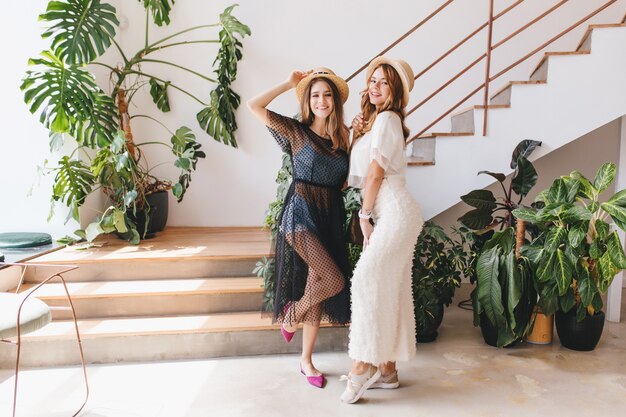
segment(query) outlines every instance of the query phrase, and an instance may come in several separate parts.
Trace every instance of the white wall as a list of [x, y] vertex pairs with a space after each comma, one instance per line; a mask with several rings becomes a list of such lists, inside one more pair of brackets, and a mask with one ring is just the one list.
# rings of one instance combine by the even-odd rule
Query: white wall
[[[605, 162], [618, 163], [620, 131], [620, 118], [601, 127], [533, 162], [538, 175], [538, 181], [527, 197], [525, 197], [522, 204], [530, 205], [534, 200], [537, 194], [550, 187], [555, 178], [565, 175], [569, 175], [573, 170], [577, 170], [588, 178], [593, 179], [598, 168]], [[472, 208], [464, 203], [459, 199], [459, 203], [431, 219], [446, 228], [458, 224], [457, 219]], [[492, 191], [498, 199], [503, 193], [499, 183], [495, 183], [485, 188]], [[613, 195], [614, 185], [606, 192], [606, 196]], [[493, 171], [493, 167], [485, 166], [484, 170]], [[510, 174], [505, 182], [507, 187], [510, 183]], [[510, 162], [510, 153], [506, 162]]]
[[[283, 80], [292, 69], [307, 69], [320, 65], [329, 66], [345, 78], [441, 4], [443, 0], [397, 0], [385, 3], [350, 0], [319, 0], [315, 3], [284, 0], [240, 0], [233, 14], [251, 27], [253, 35], [244, 41], [244, 56], [234, 88], [245, 100]], [[197, 127], [195, 115], [200, 108], [186, 96], [173, 92], [170, 96], [173, 112], [164, 115], [155, 110], [147, 98], [137, 101], [141, 108], [135, 111], [156, 116], [172, 130], [183, 124], [193, 128], [203, 144], [207, 158], [201, 162], [183, 204], [171, 206], [169, 225], [209, 226], [260, 225], [267, 205], [274, 197], [276, 172], [280, 163], [280, 151], [264, 128], [242, 106], [238, 112], [238, 150], [229, 148], [214, 141]], [[18, 88], [27, 58], [42, 49], [36, 17], [45, 7], [45, 1], [30, 1], [8, 10], [9, 18], [1, 29], [5, 38], [20, 39], [17, 43], [7, 45], [9, 52], [1, 82], [6, 99], [0, 104], [5, 126], [5, 150], [0, 157], [0, 176], [2, 188], [11, 192], [10, 205], [0, 204], [0, 230], [34, 229], [45, 230], [58, 234], [74, 227], [62, 227], [62, 219], [57, 218], [50, 224], [45, 223], [48, 207], [49, 183], [43, 184], [30, 199], [24, 195], [35, 179], [35, 167], [47, 157], [47, 134], [27, 111]], [[440, 18], [427, 24], [387, 55], [405, 58], [417, 72], [486, 19], [487, 0], [456, 0]], [[495, 52], [492, 67], [496, 72], [602, 3], [598, 0], [575, 0], [564, 6], [554, 15], [514, 42]], [[485, 38], [483, 34], [416, 82], [411, 102], [415, 104], [484, 50]], [[191, 26], [216, 22], [218, 13], [232, 2], [220, 1], [205, 2], [178, 0], [174, 7], [171, 27], [153, 31], [154, 40], [160, 34], [171, 33]], [[408, 122], [413, 131], [417, 131], [478, 84], [484, 78], [484, 68], [480, 65], [467, 74], [468, 83], [454, 83], [448, 95], [423, 107]], [[128, 23], [121, 33], [122, 46], [130, 53], [143, 43], [144, 17], [138, 2], [115, 0], [119, 16]], [[527, 0], [508, 16], [497, 22], [493, 39], [498, 40], [557, 1]], [[186, 46], [173, 55], [162, 55], [206, 73], [213, 60], [215, 48], [203, 46]], [[187, 88], [206, 95], [213, 88], [189, 76], [161, 67], [147, 66], [143, 69], [156, 72]], [[160, 126], [139, 120], [134, 126], [135, 137], [140, 141], [169, 138]], [[613, 22], [622, 17], [626, 8], [626, 0], [619, 1], [592, 20], [596, 22]], [[288, 116], [298, 111], [294, 94], [289, 93], [272, 104], [271, 108]], [[345, 110], [349, 119], [358, 111], [358, 92], [365, 83], [361, 74], [351, 84], [352, 94]], [[508, 79], [526, 79], [538, 59], [534, 58], [521, 65], [492, 87], [492, 91]], [[548, 49], [553, 50], [572, 50], [584, 31], [582, 27]], [[146, 154], [153, 164], [170, 159], [161, 150], [151, 149]], [[512, 0], [496, 1], [496, 12], [511, 4]], [[160, 167], [157, 173], [175, 177], [175, 171]], [[447, 130], [447, 119], [438, 126], [438, 130]], [[108, 63], [115, 63], [115, 58], [107, 56]]]

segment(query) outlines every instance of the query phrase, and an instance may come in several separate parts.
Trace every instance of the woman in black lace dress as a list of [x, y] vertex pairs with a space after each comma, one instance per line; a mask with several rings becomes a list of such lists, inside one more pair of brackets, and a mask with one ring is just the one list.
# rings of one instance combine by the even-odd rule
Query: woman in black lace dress
[[[247, 102], [252, 113], [266, 125], [282, 150], [292, 156], [293, 179], [283, 205], [276, 243], [276, 286], [274, 320], [281, 322], [281, 332], [287, 343], [291, 340], [299, 323], [303, 323], [303, 348], [301, 362], [301, 371], [313, 386], [323, 387], [324, 376], [312, 365], [312, 353], [321, 320], [342, 324], [348, 323], [350, 318], [349, 283], [347, 279], [349, 272], [348, 256], [343, 234], [345, 215], [342, 194], [348, 171], [349, 132], [343, 121], [343, 104], [348, 96], [348, 87], [345, 81], [325, 67], [307, 72], [294, 71], [286, 81]], [[276, 97], [295, 87], [301, 108], [302, 122], [274, 113], [266, 108]]]

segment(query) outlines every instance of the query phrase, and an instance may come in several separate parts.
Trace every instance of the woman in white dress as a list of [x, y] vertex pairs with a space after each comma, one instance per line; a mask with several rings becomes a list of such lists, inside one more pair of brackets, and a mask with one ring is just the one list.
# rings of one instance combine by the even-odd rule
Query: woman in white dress
[[359, 215], [364, 238], [364, 248], [353, 274], [351, 291], [352, 303], [352, 317], [350, 329], [349, 355], [353, 362], [351, 372], [346, 376], [347, 386], [341, 398], [345, 403], [354, 403], [370, 388], [397, 388], [399, 384], [395, 361], [406, 361], [415, 355], [416, 341], [411, 279], [411, 270], [415, 244], [423, 224], [421, 209], [407, 189], [405, 181], [406, 162], [405, 147], [409, 131], [404, 122], [405, 110], [414, 81], [413, 71], [405, 61], [379, 57], [369, 64], [366, 75], [368, 85], [363, 94], [361, 106], [362, 113], [353, 121], [354, 133], [350, 161], [349, 185], [361, 189], [363, 197], [362, 208]]

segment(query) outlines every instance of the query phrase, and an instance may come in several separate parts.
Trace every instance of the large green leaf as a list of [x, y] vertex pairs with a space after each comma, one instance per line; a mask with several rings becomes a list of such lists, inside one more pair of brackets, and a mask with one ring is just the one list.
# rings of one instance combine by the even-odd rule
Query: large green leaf
[[113, 141], [113, 136], [117, 130], [119, 117], [117, 106], [112, 98], [101, 92], [94, 94], [93, 108], [87, 109], [87, 119], [77, 118], [71, 129], [72, 136], [76, 139], [79, 144], [87, 146], [93, 149], [97, 147], [102, 148], [109, 145]]
[[511, 212], [516, 218], [534, 224], [536, 224], [540, 222], [537, 215], [538, 210], [534, 208], [526, 207], [521, 207], [516, 209]]
[[614, 266], [620, 269], [626, 269], [626, 256], [624, 252], [623, 245], [616, 231], [615, 231], [609, 235], [607, 241], [607, 252]]
[[588, 179], [578, 171], [574, 171], [569, 175], [580, 183], [578, 190], [578, 197], [581, 198], [592, 200], [594, 199], [594, 195], [597, 191]]
[[546, 254], [544, 250], [543, 256], [539, 260], [539, 261], [536, 273], [537, 273], [537, 280], [540, 282], [548, 282], [554, 279], [555, 274], [556, 252], [547, 253]]
[[546, 285], [543, 287], [541, 289], [539, 298], [538, 303], [541, 308], [543, 313], [547, 315], [551, 315], [555, 313], [558, 308], [558, 289], [555, 282], [550, 285]]
[[607, 162], [602, 165], [597, 172], [594, 181], [594, 187], [600, 192], [605, 191], [613, 181], [615, 177], [617, 169], [615, 164]]
[[596, 219], [595, 224], [595, 228], [597, 233], [597, 237], [602, 240], [606, 239], [607, 238], [609, 234], [610, 228], [609, 224], [604, 221], [600, 219]]
[[550, 204], [551, 203], [560, 203], [567, 202], [568, 192], [566, 182], [561, 178], [559, 178], [554, 180], [548, 192], [547, 199], [546, 203]]
[[570, 224], [579, 222], [584, 221], [589, 221], [592, 217], [592, 213], [586, 208], [578, 205], [574, 205], [568, 209], [563, 213], [559, 216], [563, 222]]
[[511, 169], [516, 169], [518, 162], [519, 157], [528, 158], [532, 153], [536, 147], [541, 146], [542, 142], [541, 141], [529, 140], [521, 140], [514, 150], [512, 154], [511, 164], [510, 165]]
[[94, 176], [86, 165], [82, 161], [76, 160], [70, 160], [68, 156], [64, 156], [59, 162], [54, 181], [52, 198], [57, 201], [61, 201], [71, 208], [77, 221], [77, 208], [83, 204], [86, 197], [91, 191], [94, 184]]
[[81, 65], [89, 63], [104, 53], [111, 44], [111, 40], [115, 35], [115, 27], [120, 24], [115, 15], [116, 11], [114, 7], [107, 3], [102, 3], [98, 0], [67, 0], [63, 1], [50, 1], [46, 12], [40, 15], [40, 19], [54, 24], [45, 31], [42, 37], [52, 39], [51, 48], [59, 59], [69, 64]]
[[610, 214], [613, 220], [618, 227], [626, 232], [626, 208], [611, 201], [606, 202], [601, 204], [601, 209]]
[[485, 250], [490, 249], [494, 247], [500, 247], [504, 253], [512, 252], [515, 246], [515, 231], [513, 227], [507, 227], [501, 231], [496, 233], [484, 244], [482, 249]]
[[20, 87], [24, 94], [24, 99], [30, 110], [32, 114], [41, 109], [40, 122], [55, 132], [60, 133], [71, 132], [71, 128], [79, 121], [86, 123], [94, 113], [94, 104], [98, 99], [100, 91], [92, 75], [84, 69], [73, 66], [66, 66], [49, 51], [45, 51], [41, 53], [42, 58], [34, 58], [29, 61], [30, 65], [40, 65], [42, 70], [32, 71], [27, 71], [26, 76]]
[[608, 251], [602, 255], [597, 264], [597, 268], [599, 273], [598, 289], [603, 293], [605, 293], [612, 282], [616, 273], [619, 272], [615, 265], [614, 266]]
[[554, 260], [554, 272], [558, 285], [559, 291], [559, 295], [564, 295], [570, 285], [572, 281], [573, 267], [569, 259], [561, 249], [557, 249]]
[[480, 190], [475, 190], [465, 195], [461, 196], [461, 200], [467, 204], [478, 209], [491, 210], [496, 208], [496, 200], [492, 192], [488, 190], [478, 189]]
[[611, 197], [607, 202], [613, 205], [624, 207], [626, 208], [626, 189], [625, 189], [618, 192]]
[[483, 229], [489, 225], [493, 222], [492, 211], [488, 210], [479, 209], [475, 209], [466, 213], [458, 219], [462, 224], [469, 228], [473, 230], [478, 230]]
[[544, 250], [543, 245], [527, 244], [523, 245], [520, 251], [522, 255], [529, 259], [532, 264], [537, 264], [544, 254]]
[[170, 4], [170, 0], [138, 0], [139, 2], [143, 2], [144, 8], [152, 14], [154, 23], [158, 26], [162, 26], [163, 24], [168, 25], [170, 24], [170, 19], [169, 15], [171, 11], [172, 6], [175, 2], [175, 0], [171, 0], [171, 6]]
[[167, 92], [170, 82], [166, 82], [162, 84], [158, 83], [155, 79], [151, 78], [149, 82], [150, 84], [150, 94], [154, 102], [161, 111], [165, 112], [169, 112], [170, 108], [168, 96], [168, 92]]
[[591, 277], [590, 271], [585, 267], [580, 267], [577, 273], [577, 283], [581, 301], [586, 307], [591, 304], [593, 297], [595, 292], [597, 292], [597, 288]]
[[511, 328], [515, 328], [517, 325], [515, 317], [515, 310], [519, 303], [522, 296], [523, 286], [522, 278], [515, 256], [515, 252], [512, 251], [505, 255], [505, 266], [504, 270], [506, 274], [503, 278], [506, 283], [507, 295], [507, 309]]
[[480, 256], [477, 263], [477, 287], [478, 291], [477, 296], [485, 313], [490, 321], [499, 329], [506, 326], [506, 320], [504, 314], [504, 308], [502, 304], [502, 293], [498, 278], [499, 274], [499, 256], [500, 248], [494, 247], [483, 252]]
[[546, 237], [546, 240], [544, 248], [549, 253], [555, 252], [559, 246], [566, 242], [567, 236], [567, 230], [562, 226], [551, 227]]
[[587, 233], [588, 223], [583, 223], [585, 224], [575, 226], [570, 229], [568, 233], [568, 241], [572, 247], [577, 248], [584, 239]]
[[503, 173], [496, 173], [488, 171], [479, 171], [477, 175], [479, 175], [484, 174], [489, 175], [497, 180], [502, 183], [503, 182], [505, 181], [506, 177]]
[[522, 155], [518, 159], [517, 174], [511, 181], [512, 188], [519, 196], [526, 196], [528, 193], [537, 182], [537, 173], [532, 163]]
[[236, 4], [225, 9], [220, 18], [222, 29], [219, 34], [220, 42], [220, 48], [213, 64], [216, 69], [218, 85], [211, 93], [211, 100], [210, 105], [197, 114], [198, 121], [203, 129], [216, 140], [237, 148], [234, 132], [238, 129], [234, 112], [240, 105], [240, 96], [232, 90], [230, 86], [237, 76], [237, 68], [238, 62], [242, 57], [242, 45], [239, 39], [251, 34], [250, 29], [231, 14]]

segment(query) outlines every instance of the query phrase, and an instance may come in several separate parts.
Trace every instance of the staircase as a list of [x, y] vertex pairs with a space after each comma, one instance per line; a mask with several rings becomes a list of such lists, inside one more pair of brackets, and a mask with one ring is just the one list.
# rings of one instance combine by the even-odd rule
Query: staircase
[[530, 75], [529, 80], [508, 82], [503, 88], [491, 95], [488, 108], [489, 116], [487, 136], [482, 136], [484, 106], [473, 106], [453, 114], [450, 119], [451, 131], [444, 133], [429, 133], [416, 140], [435, 140], [438, 157], [435, 161], [422, 161], [415, 163], [423, 167], [408, 170], [407, 181], [411, 190], [421, 204], [426, 218], [431, 218], [459, 202], [459, 197], [469, 190], [488, 186], [493, 182], [489, 176], [475, 176], [478, 171], [486, 169], [495, 172], [511, 173], [509, 162], [510, 153], [521, 139], [541, 140], [544, 144], [534, 152], [531, 159], [536, 160], [597, 128], [626, 114], [626, 15], [619, 24], [598, 24], [589, 26], [575, 51], [567, 52], [547, 52]]
[[[263, 292], [261, 279], [250, 274], [260, 257], [270, 255], [269, 233], [257, 228], [208, 229], [204, 228], [168, 228], [155, 239], [147, 240], [136, 246], [127, 246], [126, 242], [110, 237], [99, 242], [104, 246], [82, 250], [67, 248], [30, 261], [49, 264], [75, 264], [80, 268], [64, 275], [76, 309], [87, 363], [188, 359], [297, 352], [301, 351], [301, 331], [289, 345], [284, 342], [277, 326], [261, 314]], [[23, 337], [22, 362], [23, 366], [60, 366], [80, 363], [70, 310], [53, 310], [53, 322], [39, 331]], [[316, 349], [323, 351], [345, 349], [347, 342], [347, 328], [322, 325]], [[62, 285], [54, 280], [37, 290], [36, 296], [52, 306], [67, 306]], [[29, 266], [23, 291], [27, 291], [50, 274], [49, 270]], [[14, 367], [14, 346], [0, 344], [0, 368]]]

